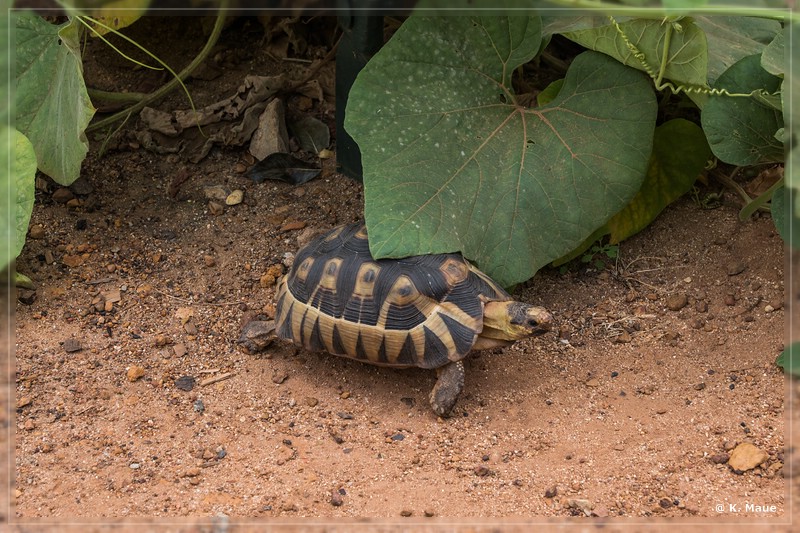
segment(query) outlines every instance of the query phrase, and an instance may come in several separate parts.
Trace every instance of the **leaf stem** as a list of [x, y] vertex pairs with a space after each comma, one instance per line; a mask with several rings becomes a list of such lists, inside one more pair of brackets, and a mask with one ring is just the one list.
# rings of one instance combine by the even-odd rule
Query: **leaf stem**
[[571, 11], [580, 9], [601, 10], [603, 14], [635, 17], [640, 18], [661, 18], [678, 14], [685, 15], [733, 15], [755, 17], [790, 22], [800, 22], [800, 14], [793, 11], [761, 8], [751, 8], [738, 5], [716, 5], [712, 7], [684, 8], [647, 8], [622, 6], [606, 2], [602, 0], [549, 0], [549, 3], [563, 6], [565, 10]]
[[92, 124], [86, 130], [87, 133], [101, 129], [142, 109], [152, 102], [162, 97], [174, 89], [177, 84], [183, 85], [183, 80], [189, 76], [207, 57], [216, 43], [221, 33], [225, 18], [225, 12], [228, 5], [228, 0], [221, 0], [214, 27], [205, 46], [195, 58], [179, 73], [175, 74], [172, 80], [146, 97], [130, 107]]

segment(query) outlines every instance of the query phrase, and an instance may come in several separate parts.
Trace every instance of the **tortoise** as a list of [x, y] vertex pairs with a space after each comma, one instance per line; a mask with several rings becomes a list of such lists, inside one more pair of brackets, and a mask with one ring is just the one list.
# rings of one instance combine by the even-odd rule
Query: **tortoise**
[[276, 295], [275, 331], [278, 337], [291, 341], [312, 352], [322, 351], [372, 364], [393, 367], [417, 367], [437, 370], [437, 381], [430, 395], [431, 406], [438, 416], [447, 416], [455, 404], [464, 384], [464, 367], [462, 361], [470, 351], [510, 345], [520, 339], [540, 335], [550, 329], [554, 318], [545, 309], [516, 301], [499, 285], [457, 253], [412, 256], [401, 259], [373, 259], [370, 252], [366, 227], [363, 221], [337, 227], [315, 239], [298, 252], [291, 268], [280, 280]]

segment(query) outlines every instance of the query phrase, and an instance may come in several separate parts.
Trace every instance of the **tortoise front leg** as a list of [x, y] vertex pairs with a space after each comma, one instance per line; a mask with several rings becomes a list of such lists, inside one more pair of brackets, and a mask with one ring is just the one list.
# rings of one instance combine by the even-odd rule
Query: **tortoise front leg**
[[462, 361], [456, 361], [448, 364], [437, 369], [437, 381], [432, 390], [430, 396], [430, 403], [434, 411], [439, 416], [445, 417], [449, 414], [456, 402], [464, 386], [465, 372], [464, 366]]

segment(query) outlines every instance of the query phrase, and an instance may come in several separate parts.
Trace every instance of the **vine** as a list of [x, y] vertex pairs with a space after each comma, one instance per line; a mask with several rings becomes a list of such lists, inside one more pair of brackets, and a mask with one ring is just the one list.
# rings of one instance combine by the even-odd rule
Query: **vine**
[[654, 82], [655, 88], [660, 91], [668, 89], [675, 95], [682, 93], [699, 95], [766, 98], [778, 96], [779, 93], [772, 94], [763, 89], [757, 89], [747, 93], [732, 93], [724, 88], [712, 88], [692, 84], [688, 85], [681, 84], [676, 87], [672, 82], [663, 80], [668, 61], [671, 39], [673, 31], [682, 32], [682, 27], [679, 23], [680, 17], [670, 21], [668, 17], [663, 19], [662, 24], [666, 22], [661, 63], [657, 72], [648, 62], [645, 54], [632, 43], [620, 25], [613, 16], [609, 15], [608, 18], [632, 55], [639, 61], [643, 69]]

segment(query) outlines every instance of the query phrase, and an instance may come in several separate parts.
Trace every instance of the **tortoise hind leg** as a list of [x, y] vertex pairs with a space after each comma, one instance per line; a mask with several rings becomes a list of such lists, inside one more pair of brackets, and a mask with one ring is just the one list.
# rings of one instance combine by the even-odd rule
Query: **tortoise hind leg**
[[437, 369], [437, 381], [432, 390], [430, 396], [430, 403], [434, 411], [439, 416], [445, 417], [449, 414], [456, 402], [464, 386], [465, 369], [462, 361], [456, 361], [448, 364]]

